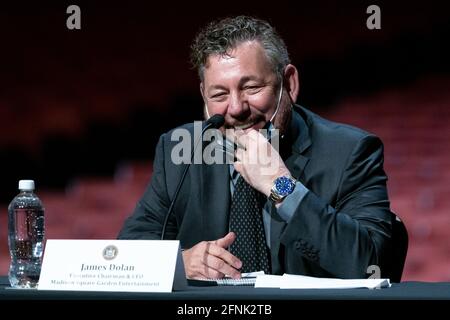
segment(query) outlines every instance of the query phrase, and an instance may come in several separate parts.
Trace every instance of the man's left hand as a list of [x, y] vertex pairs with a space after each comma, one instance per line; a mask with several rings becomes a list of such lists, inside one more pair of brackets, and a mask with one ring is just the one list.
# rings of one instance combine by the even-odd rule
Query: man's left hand
[[242, 175], [246, 182], [265, 195], [269, 196], [275, 179], [284, 175], [290, 175], [289, 171], [285, 165], [278, 152], [273, 147], [269, 141], [259, 132], [253, 129], [246, 132], [239, 130], [234, 131], [234, 139], [238, 146], [236, 153], [237, 160], [234, 164], [235, 169]]

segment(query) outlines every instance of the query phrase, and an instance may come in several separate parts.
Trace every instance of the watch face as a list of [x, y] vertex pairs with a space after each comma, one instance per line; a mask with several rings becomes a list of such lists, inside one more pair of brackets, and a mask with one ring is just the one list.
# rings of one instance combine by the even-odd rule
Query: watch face
[[275, 181], [275, 187], [277, 191], [280, 196], [286, 196], [293, 192], [295, 185], [295, 184], [290, 178], [284, 176], [277, 178]]

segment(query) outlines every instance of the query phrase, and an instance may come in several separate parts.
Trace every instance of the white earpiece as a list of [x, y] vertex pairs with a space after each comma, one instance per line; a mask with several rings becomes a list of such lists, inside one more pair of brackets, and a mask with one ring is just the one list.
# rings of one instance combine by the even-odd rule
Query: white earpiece
[[205, 102], [204, 106], [206, 115], [207, 115], [207, 119], [206, 120], [210, 118], [210, 117], [207, 105], [206, 104]]
[[281, 82], [279, 94], [278, 101], [277, 100], [277, 105], [276, 109], [274, 113], [269, 121], [269, 122], [273, 123], [272, 122], [278, 112], [280, 105], [283, 89], [283, 79], [282, 77]]

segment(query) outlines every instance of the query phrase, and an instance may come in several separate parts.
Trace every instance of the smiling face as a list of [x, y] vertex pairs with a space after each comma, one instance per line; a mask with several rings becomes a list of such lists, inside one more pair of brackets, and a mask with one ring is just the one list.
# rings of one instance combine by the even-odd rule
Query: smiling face
[[209, 115], [220, 114], [225, 117], [225, 128], [248, 129], [261, 129], [269, 121], [276, 110], [280, 85], [272, 66], [263, 49], [257, 41], [248, 41], [240, 44], [227, 55], [211, 55], [207, 60], [204, 71], [204, 80], [201, 84], [201, 90]]

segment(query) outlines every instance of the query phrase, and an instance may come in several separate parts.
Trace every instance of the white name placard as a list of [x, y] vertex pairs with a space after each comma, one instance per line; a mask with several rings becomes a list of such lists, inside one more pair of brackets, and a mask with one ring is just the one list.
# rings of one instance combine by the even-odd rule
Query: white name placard
[[38, 287], [39, 290], [63, 290], [96, 291], [150, 292], [169, 292], [173, 290], [181, 290], [187, 286], [187, 282], [180, 247], [179, 240], [47, 240]]

